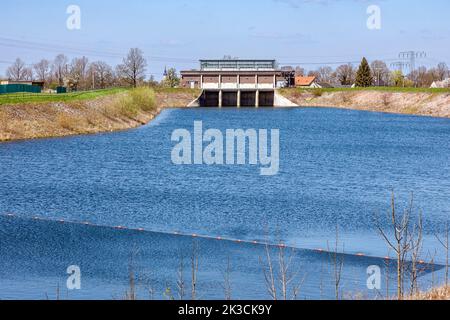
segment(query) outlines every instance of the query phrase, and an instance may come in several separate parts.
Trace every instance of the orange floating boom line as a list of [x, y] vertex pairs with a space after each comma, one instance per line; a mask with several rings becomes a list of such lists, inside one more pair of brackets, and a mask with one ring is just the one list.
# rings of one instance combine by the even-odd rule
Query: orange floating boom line
[[[178, 231], [170, 232], [164, 232], [144, 229], [144, 228], [135, 229], [129, 228], [122, 226], [112, 226], [92, 224], [92, 223], [86, 221], [84, 222], [79, 222], [67, 220], [46, 218], [38, 216], [34, 216], [30, 217], [25, 217], [23, 218], [39, 221], [44, 221], [57, 222], [71, 224], [90, 226], [106, 228], [114, 229], [119, 230], [125, 230], [145, 232], [149, 232], [167, 234], [172, 234], [180, 236], [208, 239], [225, 241], [230, 242], [234, 242], [239, 244], [244, 243], [266, 246], [285, 248], [289, 247], [295, 249], [306, 250], [310, 249], [301, 248], [293, 246], [289, 246], [283, 243], [276, 244], [266, 243], [260, 242], [256, 240], [247, 240], [235, 239], [220, 237], [204, 236], [196, 234], [186, 234]], [[385, 256], [384, 258], [372, 256], [368, 256], [363, 253], [357, 253], [356, 256], [361, 257], [369, 257], [383, 259], [390, 261], [395, 259], [394, 258]], [[21, 218], [20, 216], [13, 213], [5, 213], [0, 215], [3, 216]], [[317, 252], [322, 253], [326, 252], [326, 250], [320, 248], [311, 250]], [[422, 260], [417, 263], [422, 264], [432, 264]]]

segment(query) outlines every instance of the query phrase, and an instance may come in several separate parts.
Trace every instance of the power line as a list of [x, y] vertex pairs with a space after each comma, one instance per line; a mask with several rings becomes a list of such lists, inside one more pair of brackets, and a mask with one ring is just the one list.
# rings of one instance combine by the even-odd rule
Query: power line
[[[117, 59], [123, 58], [126, 55], [117, 51], [104, 51], [87, 48], [75, 48], [69, 45], [64, 45], [47, 43], [43, 43], [32, 41], [8, 38], [0, 36], [0, 47], [36, 50], [46, 52], [57, 53], [62, 52], [66, 53]], [[408, 67], [413, 71], [415, 68], [416, 59], [426, 57], [426, 52], [421, 52], [409, 51], [400, 53], [399, 58], [403, 60], [398, 62], [398, 59], [393, 59], [389, 58], [385, 59], [378, 59], [388, 63], [392, 62], [390, 65], [401, 70]], [[308, 61], [296, 62], [282, 61], [278, 63], [283, 66], [322, 65], [360, 64], [360, 60], [350, 60], [317, 62], [319, 61]], [[198, 59], [161, 56], [145, 56], [146, 59], [152, 62], [175, 63], [198, 63]], [[0, 60], [0, 64], [12, 64], [13, 62]], [[325, 58], [326, 56], [316, 56], [318, 58]], [[327, 56], [329, 57], [345, 57], [343, 56]], [[406, 59], [410, 59], [409, 63], [405, 62]], [[306, 58], [304, 57], [296, 56], [299, 58]], [[28, 66], [32, 66], [31, 64], [27, 64]]]
[[[329, 62], [331, 61], [325, 62], [280, 62], [281, 65], [292, 65], [296, 66], [303, 65], [328, 65], [347, 64], [357, 64], [361, 63], [361, 60], [350, 61], [348, 60], [346, 61], [335, 61]], [[376, 60], [381, 60], [386, 62], [389, 61], [393, 61], [397, 59], [373, 59]]]
[[[68, 46], [63, 46], [52, 44], [37, 43], [37, 42], [13, 39], [8, 38], [0, 37], [0, 47], [13, 48], [26, 49], [37, 50], [45, 52], [49, 52], [53, 53], [62, 52], [74, 54], [90, 55], [92, 56], [108, 58], [123, 58], [127, 53], [122, 53], [110, 51], [103, 51], [88, 49], [81, 49], [75, 48]], [[174, 57], [152, 56], [145, 56], [148, 60], [157, 62], [180, 63], [189, 63], [198, 62], [197, 59], [182, 58]]]
[[410, 73], [412, 73], [415, 71], [416, 67], [416, 59], [422, 58], [426, 58], [427, 54], [423, 51], [409, 51], [405, 52], [401, 52], [399, 55], [399, 58], [405, 60], [409, 60], [409, 63]]

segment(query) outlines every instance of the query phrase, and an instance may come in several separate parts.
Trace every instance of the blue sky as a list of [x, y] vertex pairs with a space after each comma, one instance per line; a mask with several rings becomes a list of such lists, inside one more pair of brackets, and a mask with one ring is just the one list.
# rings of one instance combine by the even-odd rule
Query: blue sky
[[[116, 65], [131, 47], [139, 47], [144, 51], [149, 61], [148, 73], [160, 78], [165, 65], [175, 67], [179, 70], [195, 68], [199, 58], [218, 58], [228, 55], [243, 58], [275, 58], [282, 64], [300, 65], [308, 69], [316, 69], [319, 63], [333, 63], [359, 61], [364, 54], [370, 60], [378, 58], [390, 63], [396, 59], [400, 51], [413, 50], [426, 51], [429, 57], [417, 63], [429, 66], [445, 60], [450, 66], [450, 24], [448, 20], [450, 0], [377, 0], [225, 0], [163, 0], [90, 0], [15, 0], [2, 3], [0, 11], [0, 75], [4, 75], [7, 63], [19, 57], [31, 64], [43, 57], [51, 59], [61, 51], [71, 57], [85, 55], [92, 60], [103, 60]], [[67, 7], [73, 4], [81, 7], [81, 30], [70, 31], [66, 27]], [[365, 24], [369, 16], [366, 11], [369, 5], [378, 5], [381, 9], [381, 30], [369, 30]]]

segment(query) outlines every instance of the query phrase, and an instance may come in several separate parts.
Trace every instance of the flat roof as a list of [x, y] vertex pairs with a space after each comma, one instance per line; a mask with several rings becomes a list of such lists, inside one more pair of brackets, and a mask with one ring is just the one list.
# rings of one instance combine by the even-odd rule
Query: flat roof
[[277, 64], [275, 59], [270, 60], [254, 59], [218, 59], [216, 60], [200, 60], [200, 69], [203, 70], [223, 70], [221, 69], [228, 70], [236, 70], [245, 69], [256, 70], [260, 69], [264, 70], [271, 70], [276, 69]]
[[276, 62], [276, 59], [201, 59], [200, 62], [207, 62], [211, 61], [218, 62], [216, 61], [225, 62], [241, 62], [239, 61], [246, 62]]
[[278, 70], [238, 70], [234, 71], [228, 70], [188, 70], [179, 72], [183, 75], [205, 75], [203, 74], [212, 75], [246, 75], [250, 74], [252, 75], [256, 74], [265, 75], [281, 75], [285, 72]]

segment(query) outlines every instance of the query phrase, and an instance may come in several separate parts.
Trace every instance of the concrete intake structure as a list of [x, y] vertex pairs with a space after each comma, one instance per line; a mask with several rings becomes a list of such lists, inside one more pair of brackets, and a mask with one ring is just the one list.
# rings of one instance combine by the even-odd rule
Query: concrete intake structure
[[203, 89], [202, 94], [198, 100], [198, 105], [203, 107], [273, 107], [275, 104], [275, 90], [278, 88], [289, 86], [295, 75], [291, 72], [277, 70], [275, 60], [200, 60], [201, 70], [181, 71], [181, 86], [187, 88], [196, 88]]
[[237, 90], [233, 91], [227, 90], [204, 90], [198, 101], [198, 106], [207, 107], [273, 107], [275, 104], [275, 94], [274, 90], [266, 90], [262, 91], [258, 90]]

